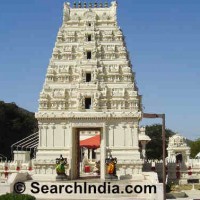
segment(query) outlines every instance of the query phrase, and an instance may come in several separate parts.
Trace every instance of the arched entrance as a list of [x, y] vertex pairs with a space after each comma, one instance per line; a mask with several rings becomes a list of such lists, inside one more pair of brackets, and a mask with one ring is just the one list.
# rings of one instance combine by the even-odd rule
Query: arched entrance
[[182, 163], [183, 158], [182, 153], [177, 153], [176, 156], [176, 163]]

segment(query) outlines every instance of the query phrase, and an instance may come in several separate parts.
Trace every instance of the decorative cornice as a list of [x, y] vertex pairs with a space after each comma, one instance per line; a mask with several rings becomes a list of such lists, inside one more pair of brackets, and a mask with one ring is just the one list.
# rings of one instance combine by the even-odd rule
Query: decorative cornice
[[141, 112], [104, 112], [61, 112], [40, 112], [40, 111], [34, 114], [37, 119], [112, 119], [131, 118], [135, 118], [137, 119], [141, 117]]

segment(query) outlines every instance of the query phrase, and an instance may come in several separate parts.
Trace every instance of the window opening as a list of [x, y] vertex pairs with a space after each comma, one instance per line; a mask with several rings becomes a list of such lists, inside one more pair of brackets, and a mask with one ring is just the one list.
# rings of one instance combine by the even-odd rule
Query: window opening
[[91, 41], [92, 40], [91, 35], [92, 34], [89, 34], [87, 39], [89, 40], [87, 41]]
[[86, 82], [91, 82], [91, 73], [86, 73]]
[[87, 51], [87, 59], [91, 59], [91, 51]]
[[90, 109], [91, 107], [91, 98], [85, 98], [85, 109]]

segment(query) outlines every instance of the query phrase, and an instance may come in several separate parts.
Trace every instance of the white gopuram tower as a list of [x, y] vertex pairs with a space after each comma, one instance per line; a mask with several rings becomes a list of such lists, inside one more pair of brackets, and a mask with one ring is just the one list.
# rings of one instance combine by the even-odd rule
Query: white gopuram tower
[[140, 155], [138, 142], [139, 124], [142, 115], [141, 104], [141, 97], [138, 93], [134, 74], [126, 47], [123, 34], [117, 23], [117, 3], [114, 1], [111, 6], [99, 4], [75, 4], [72, 9], [69, 3], [64, 3], [63, 19], [63, 23], [58, 33], [50, 62], [48, 67], [44, 85], [40, 95], [38, 112], [35, 114], [39, 124], [39, 145], [36, 157], [37, 173], [48, 174], [53, 174], [52, 170], [43, 170], [41, 165], [37, 164], [41, 162], [46, 163], [55, 162], [55, 158], [59, 157], [61, 153], [68, 161], [68, 171], [70, 179], [75, 179], [79, 177], [79, 132], [85, 130], [100, 131], [101, 140], [100, 143], [101, 179], [105, 179], [106, 170], [105, 167], [105, 160], [110, 151], [113, 157], [117, 157], [117, 174], [120, 179], [126, 177], [133, 178], [141, 174], [142, 162]]

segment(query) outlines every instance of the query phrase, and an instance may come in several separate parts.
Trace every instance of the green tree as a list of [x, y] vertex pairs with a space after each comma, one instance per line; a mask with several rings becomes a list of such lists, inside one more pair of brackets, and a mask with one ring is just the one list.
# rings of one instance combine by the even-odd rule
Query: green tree
[[[162, 159], [162, 125], [158, 124], [153, 124], [155, 125], [146, 126], [146, 133], [151, 139], [151, 141], [147, 144], [146, 149], [147, 160], [148, 159]], [[176, 133], [169, 129], [166, 129], [166, 147], [167, 147], [169, 139], [169, 137]]]
[[0, 154], [2, 154], [10, 159], [11, 159], [11, 150], [10, 148], [12, 144], [37, 131], [37, 121], [34, 116], [34, 113], [28, 111], [24, 109], [19, 107], [14, 103], [6, 103], [2, 101], [0, 101]]
[[194, 158], [195, 158], [195, 157], [200, 151], [200, 138], [194, 141], [190, 142], [191, 153], [191, 157]]

